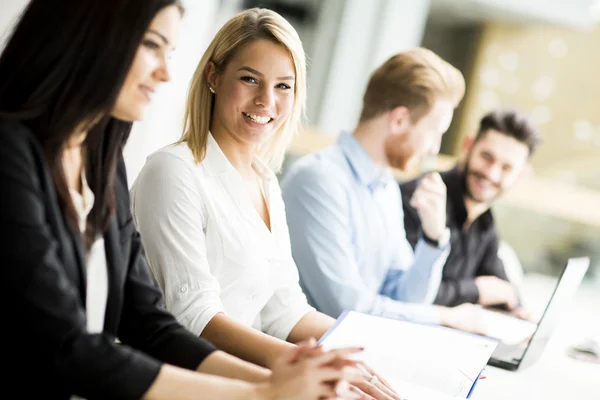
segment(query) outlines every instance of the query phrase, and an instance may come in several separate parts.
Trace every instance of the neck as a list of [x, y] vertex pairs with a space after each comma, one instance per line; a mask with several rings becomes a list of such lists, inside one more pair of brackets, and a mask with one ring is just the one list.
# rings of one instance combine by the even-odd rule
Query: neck
[[256, 151], [257, 146], [254, 144], [250, 144], [242, 142], [230, 134], [219, 129], [211, 130], [213, 137], [228, 160], [239, 173], [245, 178], [254, 178], [256, 174], [252, 166]]
[[62, 154], [62, 162], [66, 181], [69, 188], [80, 193], [82, 192], [82, 187], [81, 176], [83, 165], [83, 143], [87, 135], [87, 132], [77, 132], [71, 136], [65, 145]]
[[361, 123], [357, 126], [353, 133], [355, 138], [367, 152], [374, 163], [379, 168], [384, 168], [389, 167], [389, 164], [385, 149], [385, 145], [387, 129], [381, 118], [374, 118], [374, 119]]
[[465, 195], [464, 197], [465, 207], [467, 211], [467, 218], [465, 222], [465, 227], [469, 227], [476, 219], [484, 213], [489, 210], [490, 206], [484, 202], [477, 202]]

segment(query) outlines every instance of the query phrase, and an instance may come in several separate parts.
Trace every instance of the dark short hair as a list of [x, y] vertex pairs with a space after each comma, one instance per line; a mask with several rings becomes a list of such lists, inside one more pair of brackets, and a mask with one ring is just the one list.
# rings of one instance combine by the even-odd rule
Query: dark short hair
[[475, 138], [475, 143], [485, 136], [491, 129], [513, 138], [527, 146], [529, 150], [529, 156], [531, 156], [542, 142], [542, 137], [540, 132], [533, 122], [522, 113], [514, 109], [497, 109], [487, 114], [481, 119], [478, 132]]

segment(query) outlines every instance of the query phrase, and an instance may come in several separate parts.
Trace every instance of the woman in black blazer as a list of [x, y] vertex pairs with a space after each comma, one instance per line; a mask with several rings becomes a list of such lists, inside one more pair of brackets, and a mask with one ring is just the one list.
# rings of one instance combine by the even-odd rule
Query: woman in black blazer
[[166, 59], [176, 41], [183, 10], [176, 0], [32, 0], [22, 15], [0, 57], [0, 264], [2, 273], [4, 353], [2, 359], [9, 372], [4, 377], [4, 390], [15, 381], [18, 398], [68, 399], [75, 395], [90, 399], [191, 399], [195, 398], [242, 399], [298, 398], [314, 399], [350, 396], [343, 384], [357, 374], [347, 356], [353, 349], [325, 352], [308, 344], [282, 357], [272, 372], [227, 355], [184, 329], [164, 308], [162, 297], [147, 268], [139, 238], [129, 212], [128, 188], [122, 150], [133, 121], [141, 118], [157, 85], [170, 79]]

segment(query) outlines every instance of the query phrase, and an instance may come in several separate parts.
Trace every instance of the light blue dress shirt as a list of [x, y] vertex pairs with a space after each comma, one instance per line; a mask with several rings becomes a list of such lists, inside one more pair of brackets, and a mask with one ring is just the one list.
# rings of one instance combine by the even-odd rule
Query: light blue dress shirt
[[449, 246], [442, 249], [433, 247], [420, 240], [414, 251], [406, 238], [400, 189], [391, 172], [378, 170], [370, 157], [353, 135], [342, 132], [336, 144], [297, 160], [284, 175], [281, 184], [290, 234], [293, 256], [299, 270], [301, 285], [310, 303], [319, 310], [335, 318], [346, 309], [387, 317], [427, 323], [439, 323], [439, 312], [432, 306], [441, 280], [442, 269], [449, 252]]

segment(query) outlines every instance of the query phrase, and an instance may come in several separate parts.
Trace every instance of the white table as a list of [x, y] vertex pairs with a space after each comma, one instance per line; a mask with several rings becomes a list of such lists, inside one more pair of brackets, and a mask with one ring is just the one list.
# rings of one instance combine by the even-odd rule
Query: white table
[[[512, 372], [493, 367], [486, 367], [486, 379], [479, 382], [471, 398], [473, 400], [521, 400], [600, 400], [600, 365], [576, 360], [568, 356], [566, 352], [567, 348], [579, 340], [592, 335], [600, 336], [600, 288], [584, 282], [580, 288], [563, 318], [557, 327], [544, 353], [537, 363], [524, 370]], [[556, 279], [540, 275], [525, 275], [523, 301], [534, 310], [543, 310], [547, 300], [556, 283]]]

